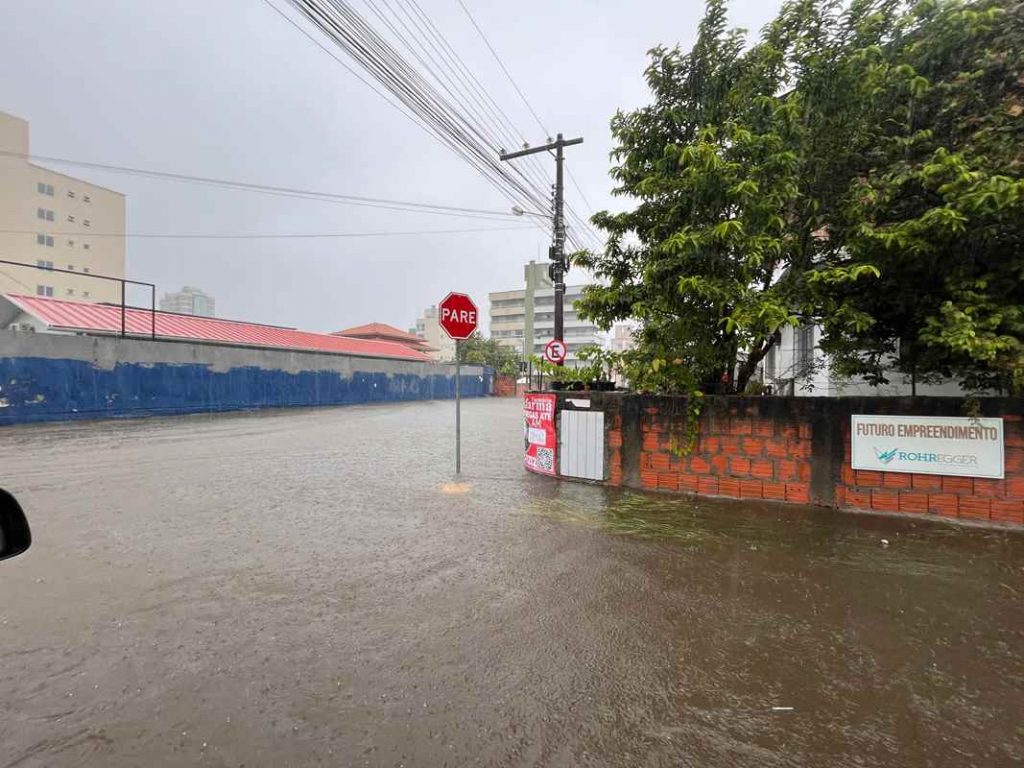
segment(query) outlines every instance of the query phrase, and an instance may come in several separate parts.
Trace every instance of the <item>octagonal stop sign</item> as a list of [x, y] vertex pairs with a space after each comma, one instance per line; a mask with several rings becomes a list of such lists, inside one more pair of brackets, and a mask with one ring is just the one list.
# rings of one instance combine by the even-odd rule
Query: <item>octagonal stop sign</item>
[[461, 340], [469, 338], [477, 328], [478, 320], [478, 311], [476, 306], [467, 294], [453, 292], [448, 294], [438, 306], [439, 314], [439, 324], [452, 339]]

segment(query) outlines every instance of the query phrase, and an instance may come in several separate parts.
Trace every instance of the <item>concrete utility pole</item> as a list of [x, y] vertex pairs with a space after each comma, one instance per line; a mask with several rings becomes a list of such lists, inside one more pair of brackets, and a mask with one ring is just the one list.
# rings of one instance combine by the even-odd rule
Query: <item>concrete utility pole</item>
[[[554, 285], [554, 339], [564, 343], [564, 314], [565, 274], [568, 268], [565, 258], [565, 229], [564, 216], [563, 151], [565, 147], [583, 143], [583, 137], [565, 140], [560, 132], [554, 141], [542, 146], [509, 153], [502, 151], [499, 155], [500, 160], [506, 161], [533, 154], [554, 150], [556, 163], [556, 181], [554, 186], [553, 243], [549, 251], [549, 257], [552, 261], [548, 271]], [[565, 363], [559, 362], [559, 367]]]

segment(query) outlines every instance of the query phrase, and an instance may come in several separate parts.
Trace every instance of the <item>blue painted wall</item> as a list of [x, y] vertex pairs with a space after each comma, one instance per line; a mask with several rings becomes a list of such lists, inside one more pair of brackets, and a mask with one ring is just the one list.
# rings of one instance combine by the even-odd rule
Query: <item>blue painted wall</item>
[[[204, 364], [148, 363], [119, 363], [109, 370], [83, 360], [12, 356], [0, 358], [0, 425], [48, 421], [194, 413], [285, 407], [301, 407], [454, 398], [455, 375], [399, 373], [354, 373], [347, 378], [335, 371], [304, 371], [295, 373], [252, 366], [236, 367], [219, 373]], [[483, 375], [462, 375], [462, 395], [468, 397], [490, 395], [493, 375], [488, 368]]]

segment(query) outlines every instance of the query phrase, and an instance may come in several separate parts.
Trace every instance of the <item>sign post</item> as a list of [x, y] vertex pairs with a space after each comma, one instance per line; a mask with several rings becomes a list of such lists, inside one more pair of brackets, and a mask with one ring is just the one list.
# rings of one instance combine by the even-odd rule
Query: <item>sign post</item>
[[478, 311], [476, 306], [468, 295], [462, 293], [450, 292], [438, 306], [439, 312], [439, 324], [448, 336], [454, 340], [456, 349], [455, 374], [456, 430], [456, 455], [455, 459], [456, 475], [461, 473], [461, 342], [471, 336], [476, 330], [478, 322]]

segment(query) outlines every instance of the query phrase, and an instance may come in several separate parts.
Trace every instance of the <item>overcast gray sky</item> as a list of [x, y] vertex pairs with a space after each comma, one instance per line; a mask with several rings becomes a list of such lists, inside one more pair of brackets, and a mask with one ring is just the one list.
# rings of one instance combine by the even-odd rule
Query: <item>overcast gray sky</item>
[[[510, 203], [479, 174], [417, 128], [294, 29], [261, 0], [177, 0], [172, 3], [123, 0], [6, 0], [0, 13], [0, 109], [31, 121], [32, 153], [279, 186], [508, 211]], [[322, 240], [128, 240], [128, 276], [157, 283], [160, 293], [191, 283], [216, 296], [219, 315], [325, 331], [376, 320], [408, 328], [421, 310], [454, 289], [470, 292], [486, 313], [486, 293], [520, 286], [525, 261], [545, 257], [548, 236], [535, 228], [465, 234]], [[617, 108], [631, 108], [649, 101], [642, 75], [651, 46], [691, 43], [704, 5], [694, 1], [577, 0], [504, 2], [464, 0], [548, 128], [586, 140], [567, 151], [568, 163], [594, 209], [621, 207], [610, 194], [608, 121]], [[393, 231], [517, 226], [523, 219], [502, 223], [285, 198], [60, 166], [52, 167], [126, 193], [129, 233], [309, 233]], [[422, 7], [517, 126], [539, 144], [544, 137], [455, 0], [419, 0]], [[754, 31], [775, 14], [778, 0], [738, 0], [732, 4], [731, 22]], [[566, 197], [582, 214], [586, 207], [570, 183]], [[365, 17], [372, 18], [361, 0], [352, 0]], [[270, 1], [290, 12], [285, 0]]]

